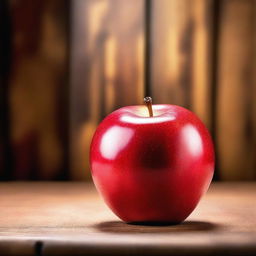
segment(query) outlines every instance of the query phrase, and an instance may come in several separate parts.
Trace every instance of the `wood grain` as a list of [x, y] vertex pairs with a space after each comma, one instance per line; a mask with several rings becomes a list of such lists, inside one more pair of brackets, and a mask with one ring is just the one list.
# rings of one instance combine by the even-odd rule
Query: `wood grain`
[[212, 29], [213, 1], [209, 0], [206, 1], [202, 0], [191, 1], [187, 0], [174, 0], [170, 1], [166, 0], [161, 1], [153, 0], [152, 27], [152, 84], [153, 98], [155, 103], [167, 103], [180, 105], [188, 108], [194, 111], [205, 123], [209, 128], [211, 125], [211, 87], [212, 33]]
[[66, 114], [67, 110], [66, 95], [67, 61], [67, 2], [63, 1], [36, 1], [27, 0], [23, 1], [15, 1], [10, 5], [11, 11], [10, 10], [12, 29], [12, 53], [10, 77], [9, 84], [5, 85], [9, 87], [8, 99], [10, 116], [10, 131], [14, 170], [12, 174], [12, 179], [54, 179], [62, 176], [63, 166], [65, 159]]
[[255, 126], [255, 112], [252, 110], [256, 100], [255, 87], [255, 70], [254, 66], [255, 61], [254, 56], [255, 46], [253, 42], [256, 32], [254, 22], [255, 16], [253, 16], [255, 2], [250, 0], [241, 1], [237, 0], [230, 1], [222, 0], [220, 7], [220, 27], [218, 60], [217, 99], [217, 151], [218, 155], [221, 179], [226, 180], [232, 180], [255, 179], [256, 175], [255, 168], [255, 135], [256, 131]]
[[10, 27], [11, 27], [10, 20], [10, 12], [9, 7], [7, 1], [1, 1], [0, 4], [0, 180], [11, 178], [9, 174], [11, 170], [11, 156], [10, 139], [9, 120], [8, 97], [8, 87], [10, 68], [11, 45], [10, 44], [11, 40], [11, 36]]
[[[195, 112], [211, 131], [215, 140], [219, 178], [225, 180], [256, 180], [256, 45], [256, 0], [128, 0], [88, 0], [62, 1], [18, 0], [14, 1], [2, 0], [0, 4], [0, 179], [62, 179], [69, 178], [75, 180], [90, 179], [89, 164], [89, 147], [94, 131], [101, 120], [108, 114], [119, 107], [141, 103], [146, 91], [151, 92], [154, 103], [164, 103], [177, 104], [188, 108]], [[144, 45], [149, 45], [150, 62], [144, 63], [145, 52]], [[147, 43], [144, 35], [149, 35]], [[69, 67], [71, 74], [69, 79]]]
[[71, 153], [70, 151], [71, 159], [70, 169], [72, 179], [85, 179], [89, 177], [89, 148], [92, 136], [98, 124], [107, 114], [120, 107], [142, 102], [143, 96], [143, 0], [134, 0], [128, 1], [123, 0], [117, 1], [113, 0], [109, 1], [106, 0], [98, 1], [91, 0], [87, 1], [77, 0], [72, 2], [73, 6], [72, 21], [71, 70], [71, 133], [70, 137]]
[[117, 219], [105, 205], [96, 192], [92, 184], [86, 183], [0, 183], [0, 250], [2, 255], [37, 255], [60, 255], [173, 255], [256, 255], [256, 207], [252, 202], [256, 202], [256, 183], [213, 183], [208, 192], [196, 209], [183, 224], [172, 226], [147, 226], [126, 224]]
[[[250, 134], [251, 136], [251, 140], [252, 150], [251, 154], [252, 158], [252, 163], [253, 167], [251, 168], [256, 168], [256, 119], [256, 0], [254, 0], [253, 3], [253, 26], [254, 30], [253, 35], [253, 41], [252, 70], [252, 85], [250, 100], [250, 104], [251, 109], [250, 112], [250, 116], [252, 131], [254, 131]], [[254, 173], [253, 176], [254, 180], [256, 180], [256, 173], [251, 170], [249, 171]]]

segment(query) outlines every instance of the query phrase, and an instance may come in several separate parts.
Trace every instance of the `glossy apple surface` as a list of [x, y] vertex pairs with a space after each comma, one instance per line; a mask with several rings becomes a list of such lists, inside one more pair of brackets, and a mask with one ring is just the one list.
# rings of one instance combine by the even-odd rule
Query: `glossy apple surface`
[[131, 106], [120, 108], [106, 117], [97, 128], [91, 144], [90, 155], [91, 170], [94, 183], [107, 204], [117, 216], [126, 222], [167, 222], [178, 223], [184, 220], [194, 209], [202, 196], [208, 188], [214, 172], [214, 151], [211, 138], [205, 126], [192, 112], [179, 106], [163, 104], [164, 105], [153, 105], [154, 117], [149, 117], [146, 106]]

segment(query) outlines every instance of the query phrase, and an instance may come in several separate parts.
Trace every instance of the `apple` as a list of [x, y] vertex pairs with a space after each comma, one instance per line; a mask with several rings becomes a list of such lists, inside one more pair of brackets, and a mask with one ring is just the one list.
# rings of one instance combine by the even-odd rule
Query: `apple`
[[202, 196], [207, 190], [212, 179], [214, 170], [214, 150], [212, 141], [209, 133], [204, 125], [194, 113], [180, 106], [166, 104], [152, 105], [151, 97], [145, 97], [145, 105], [129, 106], [118, 109], [106, 117], [99, 125], [92, 140], [90, 150], [90, 163], [93, 181], [107, 204], [118, 217], [126, 222], [158, 222], [179, 223], [186, 219], [194, 209]]

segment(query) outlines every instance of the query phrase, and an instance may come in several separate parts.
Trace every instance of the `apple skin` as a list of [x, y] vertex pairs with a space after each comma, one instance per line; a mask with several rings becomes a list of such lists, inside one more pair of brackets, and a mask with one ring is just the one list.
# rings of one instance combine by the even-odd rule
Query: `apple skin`
[[214, 150], [212, 141], [209, 133], [204, 125], [195, 114], [188, 110], [179, 106], [163, 104], [153, 106], [154, 117], [148, 117], [146, 106], [129, 106], [118, 109], [106, 117], [97, 128], [92, 141], [90, 151], [90, 163], [93, 180], [98, 190], [107, 204], [118, 217], [126, 222], [158, 222], [179, 223], [186, 219], [196, 206], [202, 196], [207, 190], [213, 177], [214, 167]]

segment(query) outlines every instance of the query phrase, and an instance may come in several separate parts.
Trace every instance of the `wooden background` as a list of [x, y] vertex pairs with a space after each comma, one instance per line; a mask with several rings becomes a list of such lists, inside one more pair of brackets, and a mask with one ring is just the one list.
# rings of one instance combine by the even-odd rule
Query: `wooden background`
[[90, 141], [95, 129], [102, 118], [115, 109], [129, 104], [141, 104], [144, 95], [151, 95], [155, 103], [164, 103], [177, 104], [193, 110], [208, 127], [214, 138], [217, 162], [215, 178], [221, 180], [256, 180], [256, 0], [77, 0], [73, 1], [51, 0], [1, 0], [0, 5], [0, 169], [0, 178], [4, 180], [17, 179], [50, 180], [62, 179], [81, 180], [90, 178], [88, 163], [88, 153]]

